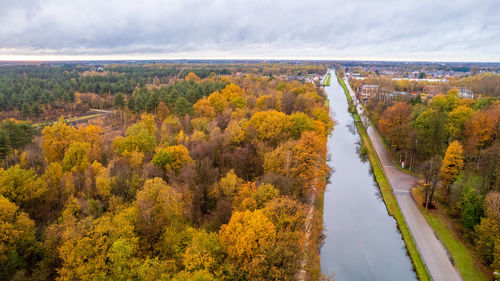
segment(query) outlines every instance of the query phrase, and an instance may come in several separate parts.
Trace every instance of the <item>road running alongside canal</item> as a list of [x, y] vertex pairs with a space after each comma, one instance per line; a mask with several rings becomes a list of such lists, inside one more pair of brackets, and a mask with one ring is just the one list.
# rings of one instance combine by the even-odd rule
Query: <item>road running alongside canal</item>
[[[452, 264], [448, 256], [444, 247], [434, 233], [432, 229], [423, 216], [411, 196], [410, 192], [418, 178], [401, 171], [395, 167], [380, 137], [370, 124], [368, 119], [359, 103], [356, 103], [358, 112], [362, 119], [370, 139], [377, 153], [384, 171], [393, 191], [421, 256], [428, 269], [429, 273], [434, 281], [458, 281], [462, 279], [458, 271]], [[351, 96], [356, 101], [356, 97], [347, 80], [345, 80]]]

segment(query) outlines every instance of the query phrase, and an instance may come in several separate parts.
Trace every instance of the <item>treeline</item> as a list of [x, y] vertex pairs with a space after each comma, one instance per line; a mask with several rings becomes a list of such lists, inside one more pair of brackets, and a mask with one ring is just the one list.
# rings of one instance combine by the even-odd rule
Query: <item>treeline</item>
[[[350, 83], [354, 90], [364, 85], [378, 85], [380, 93], [391, 93], [395, 91], [408, 92], [422, 92], [425, 86], [431, 84], [438, 84], [438, 83], [432, 83], [421, 81], [410, 80], [406, 79], [398, 80], [393, 80], [392, 77], [375, 75], [366, 77], [364, 80], [352, 79]], [[439, 83], [443, 88], [444, 92], [448, 91], [451, 86], [449, 85]]]
[[[201, 79], [212, 78], [233, 73], [250, 73], [270, 75], [286, 74], [291, 75], [301, 75], [326, 72], [326, 68], [321, 65], [295, 64], [278, 64], [260, 63], [244, 65], [240, 64], [145, 64], [141, 65], [127, 64], [114, 64], [103, 66], [68, 64], [57, 65], [7, 66], [0, 67], [0, 108], [5, 118], [12, 117], [27, 119], [39, 119], [50, 118], [53, 111], [59, 114], [78, 112], [69, 104], [75, 102], [75, 96], [77, 92], [86, 95], [97, 95], [101, 101], [96, 102], [100, 104], [109, 104], [105, 100], [119, 93], [126, 96], [130, 96], [137, 90], [151, 85], [155, 88], [167, 87], [176, 81], [182, 81], [189, 73], [193, 73]], [[195, 86], [176, 85], [174, 91], [186, 92], [187, 98], [192, 104], [195, 100], [195, 95], [198, 99], [200, 94], [189, 93], [200, 89], [191, 89]], [[92, 105], [85, 105], [78, 107], [82, 110]], [[171, 87], [162, 91], [172, 91]], [[211, 87], [204, 84], [202, 87]]]
[[488, 73], [489, 72], [463, 78], [455, 81], [452, 81], [452, 85], [458, 86], [467, 87], [471, 88], [474, 92], [487, 96], [500, 97], [500, 74]]
[[352, 79], [350, 83], [354, 90], [364, 85], [378, 85], [381, 93], [391, 93], [396, 91], [403, 92], [423, 92], [426, 85], [433, 85], [441, 87], [443, 94], [454, 88], [459, 87], [471, 89], [475, 96], [500, 98], [500, 74], [488, 72], [457, 79], [452, 79], [446, 82], [433, 82], [409, 80], [410, 79], [393, 80], [393, 78], [388, 76], [374, 75], [368, 75], [364, 80]]
[[[17, 147], [13, 150], [18, 162], [0, 170], [0, 279], [28, 280], [291, 280], [302, 267], [312, 279], [319, 279], [319, 245], [322, 231], [321, 217], [314, 207], [311, 229], [305, 229], [305, 222], [314, 202], [310, 202], [311, 192], [323, 193], [329, 171], [326, 165], [326, 139], [333, 126], [323, 93], [313, 85], [282, 81], [258, 75], [248, 75], [243, 77], [218, 78], [213, 82], [217, 89], [209, 95], [184, 95], [185, 99], [194, 104], [189, 112], [172, 110], [161, 101], [154, 111], [146, 108], [140, 119], [123, 131], [113, 131], [107, 124], [71, 127], [63, 119], [43, 129], [41, 137], [27, 148]], [[178, 82], [186, 87], [206, 87], [194, 74], [189, 74], [185, 82]], [[172, 92], [164, 92], [165, 99], [177, 100], [173, 88]]]
[[[24, 104], [34, 108], [44, 105], [55, 105], [59, 102], [73, 102], [75, 92], [88, 93], [94, 93], [100, 95], [112, 95], [119, 93], [131, 95], [136, 88], [152, 83], [154, 79], [165, 82], [170, 78], [185, 74], [185, 70], [175, 67], [163, 68], [140, 66], [111, 66], [106, 68], [106, 73], [95, 72], [91, 75], [87, 74], [89, 66], [70, 65], [65, 67], [53, 66], [9, 66], [0, 68], [0, 106], [1, 110], [22, 109]], [[206, 71], [194, 70], [200, 73], [206, 75]]]
[[491, 98], [468, 99], [459, 97], [457, 89], [452, 89], [445, 95], [439, 95], [423, 102], [415, 100], [409, 102], [381, 100], [375, 99], [367, 103], [367, 108], [372, 118], [397, 158], [408, 167], [419, 172], [425, 178], [422, 187], [425, 207], [432, 208], [435, 204], [434, 197], [440, 203], [440, 207], [454, 220], [457, 228], [462, 234], [476, 249], [483, 262], [494, 271], [500, 270], [500, 124], [500, 102]]
[[115, 96], [115, 108], [122, 108], [126, 105], [128, 109], [135, 113], [139, 113], [146, 112], [155, 113], [160, 102], [164, 103], [168, 106], [169, 110], [180, 116], [193, 113], [193, 104], [198, 100], [216, 91], [220, 91], [226, 86], [227, 82], [213, 80], [213, 79], [200, 82], [200, 78], [192, 73], [187, 80], [178, 81], [171, 85], [157, 89], [148, 90], [145, 86], [138, 89], [128, 98], [121, 94]]

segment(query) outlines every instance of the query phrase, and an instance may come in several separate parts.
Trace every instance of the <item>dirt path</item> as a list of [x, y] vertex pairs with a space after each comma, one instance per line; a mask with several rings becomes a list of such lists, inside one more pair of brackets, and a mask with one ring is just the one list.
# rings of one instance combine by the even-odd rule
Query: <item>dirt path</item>
[[305, 252], [304, 250], [304, 255], [301, 261], [301, 268], [295, 276], [295, 280], [302, 281], [309, 280], [305, 267], [307, 266], [308, 260], [308, 254], [307, 250], [311, 242], [311, 232], [312, 224], [314, 216], [314, 204], [316, 199], [315, 197], [316, 189], [317, 188], [313, 187], [309, 195], [308, 202], [309, 206], [305, 222], [305, 231], [304, 246]]

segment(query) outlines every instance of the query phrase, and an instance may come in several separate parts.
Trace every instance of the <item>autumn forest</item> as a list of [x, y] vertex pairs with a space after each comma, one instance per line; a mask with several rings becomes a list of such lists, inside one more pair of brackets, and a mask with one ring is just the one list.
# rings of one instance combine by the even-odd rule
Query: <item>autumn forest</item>
[[[442, 272], [449, 277], [460, 276], [465, 280], [487, 280], [500, 270], [500, 134], [499, 69], [489, 66], [384, 63], [296, 62], [201, 62], [89, 62], [18, 63], [0, 66], [0, 280], [337, 280], [355, 280], [374, 275], [386, 277], [405, 275], [403, 280], [430, 280]], [[447, 263], [438, 274], [428, 263], [436, 256]], [[454, 74], [450, 79], [429, 79], [425, 76]], [[385, 262], [398, 263], [398, 270], [386, 270]], [[428, 248], [434, 241], [444, 247]], [[411, 214], [422, 216], [416, 223]], [[339, 252], [353, 252], [344, 257]]]
[[289, 76], [309, 77], [326, 74], [326, 67], [312, 64], [202, 65], [107, 65], [104, 70], [83, 65], [41, 66], [13, 66], [0, 68], [0, 104], [3, 116], [0, 125], [0, 223], [0, 280], [291, 280], [298, 274], [307, 274], [314, 279], [319, 278], [319, 247], [323, 235], [320, 202], [330, 170], [326, 163], [326, 140], [333, 127], [323, 89], [316, 83], [285, 79]]

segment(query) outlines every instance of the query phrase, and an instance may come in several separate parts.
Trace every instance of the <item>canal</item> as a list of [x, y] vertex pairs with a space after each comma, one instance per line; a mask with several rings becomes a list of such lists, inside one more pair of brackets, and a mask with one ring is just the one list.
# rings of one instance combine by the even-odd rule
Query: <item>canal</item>
[[360, 138], [354, 125], [352, 116], [348, 113], [348, 105], [345, 95], [332, 70], [331, 86], [324, 87], [330, 103], [330, 110], [336, 122], [335, 128], [328, 140], [328, 152], [331, 157], [329, 165], [334, 169], [324, 196], [324, 222], [326, 238], [321, 249], [321, 271], [328, 276], [333, 276], [335, 281], [354, 280], [373, 280], [394, 281], [417, 280], [400, 233], [397, 228], [396, 221], [389, 215], [371, 171], [369, 162], [360, 155]]

